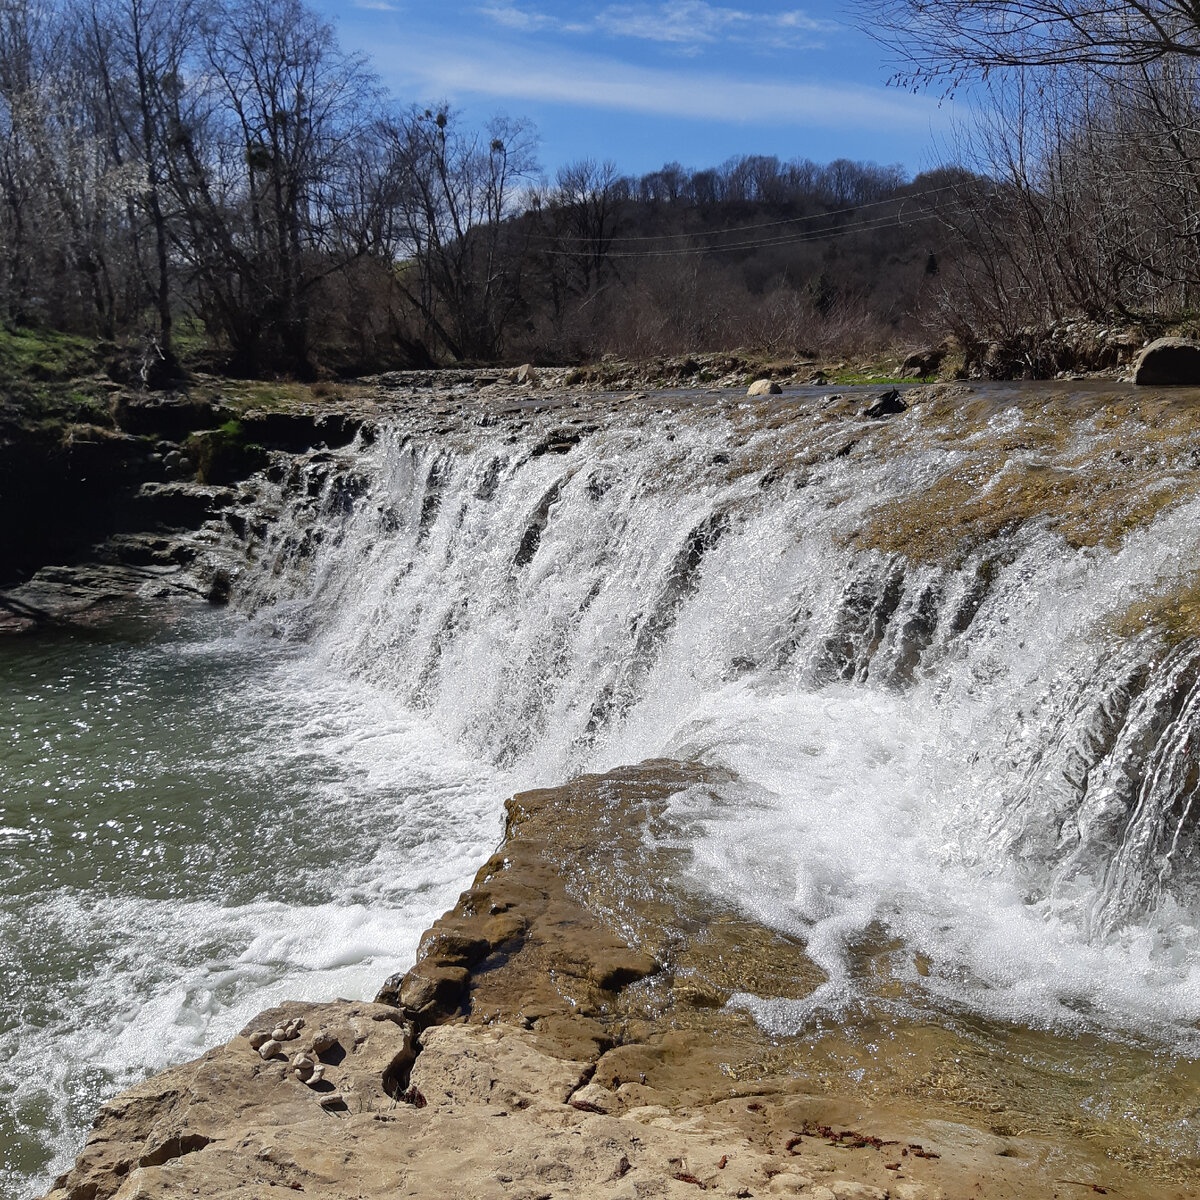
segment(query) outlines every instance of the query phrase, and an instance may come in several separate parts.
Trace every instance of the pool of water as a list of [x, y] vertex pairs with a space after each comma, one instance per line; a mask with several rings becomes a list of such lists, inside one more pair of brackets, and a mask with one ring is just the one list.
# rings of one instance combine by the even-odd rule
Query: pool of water
[[298, 646], [271, 638], [232, 612], [189, 608], [136, 614], [99, 628], [0, 640], [0, 894], [0, 1194], [7, 1200], [37, 1195], [77, 1152], [98, 1103], [132, 1080], [222, 1041], [261, 1008], [285, 998], [371, 997], [387, 974], [410, 963], [420, 934], [449, 905], [499, 838], [502, 793], [490, 768], [468, 761], [431, 728], [367, 685], [348, 682], [313, 664]]

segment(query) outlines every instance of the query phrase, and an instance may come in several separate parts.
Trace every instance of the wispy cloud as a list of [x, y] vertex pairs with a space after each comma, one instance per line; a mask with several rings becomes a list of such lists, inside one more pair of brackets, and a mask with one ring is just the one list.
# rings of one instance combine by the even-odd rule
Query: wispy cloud
[[380, 12], [396, 12], [401, 11], [399, 6], [388, 2], [388, 0], [353, 0], [353, 7], [360, 10]]
[[573, 20], [514, 4], [496, 5], [479, 8], [480, 13], [506, 28], [523, 32], [550, 31], [566, 34], [601, 34], [611, 37], [653, 41], [687, 51], [722, 43], [752, 44], [771, 49], [794, 49], [815, 46], [818, 35], [833, 33], [841, 27], [836, 22], [813, 17], [801, 9], [765, 14], [709, 3], [705, 0], [669, 0], [659, 4], [611, 4], [597, 10], [590, 20]]
[[506, 28], [521, 32], [531, 32], [551, 27], [557, 24], [552, 18], [546, 15], [518, 8], [513, 5], [498, 5], [479, 8], [478, 12]]
[[427, 37], [409, 45], [414, 52], [407, 56], [404, 87], [431, 96], [481, 95], [508, 100], [560, 104], [736, 124], [758, 123], [839, 130], [851, 129], [890, 130], [918, 133], [947, 126], [949, 114], [930, 98], [886, 89], [799, 82], [744, 80], [713, 72], [636, 66], [603, 57], [485, 41]]

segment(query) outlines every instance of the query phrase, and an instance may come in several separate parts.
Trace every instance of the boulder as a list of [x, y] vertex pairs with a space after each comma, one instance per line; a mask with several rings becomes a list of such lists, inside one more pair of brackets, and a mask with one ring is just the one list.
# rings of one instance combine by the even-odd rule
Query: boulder
[[1140, 385], [1200, 385], [1200, 343], [1178, 337], [1163, 337], [1152, 342], [1142, 350], [1135, 360], [1133, 382]]
[[518, 385], [535, 387], [538, 382], [538, 373], [532, 364], [526, 363], [518, 367], [513, 376], [513, 382]]
[[752, 397], [757, 396], [782, 394], [782, 389], [779, 384], [769, 379], [763, 378], [755, 381], [748, 388], [747, 395]]
[[877, 419], [901, 413], [907, 410], [907, 405], [901, 398], [898, 390], [893, 388], [883, 393], [862, 411], [864, 416]]
[[930, 347], [911, 353], [904, 359], [901, 370], [901, 375], [922, 378], [926, 378], [937, 373], [946, 353], [945, 347]]

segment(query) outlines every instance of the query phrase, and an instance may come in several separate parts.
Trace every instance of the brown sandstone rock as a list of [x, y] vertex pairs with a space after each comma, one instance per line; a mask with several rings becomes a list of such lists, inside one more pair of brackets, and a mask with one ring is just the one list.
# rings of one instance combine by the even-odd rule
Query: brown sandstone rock
[[[763, 995], [801, 995], [822, 979], [796, 943], [669, 884], [681, 862], [669, 838], [648, 845], [643, 830], [663, 823], [671, 795], [724, 778], [702, 768], [654, 761], [512, 798], [504, 850], [486, 864], [457, 906], [428, 933], [416, 968], [385, 986], [386, 1004], [290, 1005], [261, 1015], [228, 1045], [135, 1088], [103, 1108], [77, 1167], [61, 1181], [51, 1200], [121, 1200], [197, 1196], [219, 1200], [267, 1200], [282, 1188], [302, 1191], [312, 1200], [461, 1197], [465, 1200], [638, 1200], [649, 1197], [800, 1195], [827, 1200], [932, 1200], [971, 1195], [1044, 1200], [1063, 1178], [1094, 1180], [1128, 1200], [1182, 1196], [1184, 1192], [1124, 1169], [1099, 1146], [1061, 1134], [995, 1136], [973, 1123], [987, 1118], [951, 1103], [911, 1065], [951, 1062], [966, 1070], [953, 1031], [897, 1026], [868, 1051], [910, 1082], [885, 1097], [851, 1093], [847, 1067], [860, 1050], [836, 1033], [824, 1059], [809, 1044], [766, 1035], [736, 1009], [677, 1001], [676, 990], [717, 1000], [739, 987]], [[304, 1033], [286, 1046], [321, 1053], [325, 1076], [315, 1091], [297, 1078], [284, 1057], [264, 1063], [250, 1046], [252, 1033], [286, 1027], [296, 1016], [305, 1019]]]

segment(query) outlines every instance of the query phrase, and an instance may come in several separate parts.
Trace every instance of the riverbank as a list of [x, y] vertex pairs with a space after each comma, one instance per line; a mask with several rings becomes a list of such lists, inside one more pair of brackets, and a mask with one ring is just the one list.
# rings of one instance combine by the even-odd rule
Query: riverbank
[[[668, 797], [714, 783], [712, 772], [669, 762], [651, 762], [510, 800], [505, 841], [453, 909], [424, 936], [415, 968], [385, 985], [375, 1003], [288, 1004], [261, 1014], [230, 1042], [105, 1104], [78, 1163], [48, 1195], [48, 1200], [118, 1200], [160, 1195], [269, 1196], [284, 1188], [315, 1196], [594, 1197], [801, 1195], [817, 1200], [937, 1200], [962, 1196], [1037, 1198], [1111, 1193], [1132, 1198], [1193, 1196], [1200, 1164], [1150, 1156], [1125, 1126], [1086, 1104], [1069, 1107], [1031, 1062], [1037, 1054], [1061, 1054], [1064, 1046], [1026, 1034], [1020, 1051], [984, 1056], [970, 1033], [921, 1022], [852, 1021], [849, 1029], [798, 1038], [768, 1036], [729, 999], [742, 988], [794, 999], [812, 990], [822, 977], [799, 945], [679, 886], [681, 852], [670, 848]], [[1119, 1050], [1094, 1048], [1089, 1086], [1115, 1110], [1139, 1102]], [[300, 1017], [304, 1027], [266, 1060], [252, 1047], [251, 1036]], [[317, 1036], [324, 1078], [316, 1087], [302, 1081], [288, 1063]], [[660, 849], [647, 848], [647, 827], [654, 827]]]

